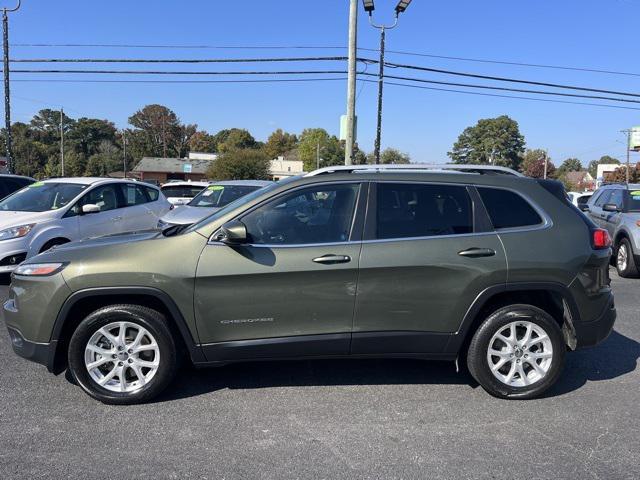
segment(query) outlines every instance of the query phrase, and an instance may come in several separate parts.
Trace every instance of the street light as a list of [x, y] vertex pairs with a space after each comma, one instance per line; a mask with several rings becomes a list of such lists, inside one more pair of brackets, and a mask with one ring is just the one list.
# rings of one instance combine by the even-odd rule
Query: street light
[[400, 14], [405, 12], [412, 0], [400, 0], [395, 9], [395, 18], [393, 24], [389, 25], [378, 25], [373, 22], [372, 13], [374, 10], [374, 0], [363, 0], [364, 8], [369, 15], [369, 23], [375, 28], [379, 29], [381, 33], [378, 86], [377, 126], [374, 154], [376, 164], [380, 164], [380, 153], [381, 139], [382, 117], [383, 89], [384, 73], [384, 62], [385, 46], [386, 30], [394, 28], [397, 26]]

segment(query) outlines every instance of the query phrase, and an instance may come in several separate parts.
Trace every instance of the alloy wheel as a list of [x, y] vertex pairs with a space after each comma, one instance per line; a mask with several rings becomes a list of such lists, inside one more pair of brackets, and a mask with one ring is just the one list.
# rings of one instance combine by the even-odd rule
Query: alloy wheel
[[545, 378], [551, 367], [553, 356], [553, 346], [550, 338], [543, 328], [533, 322], [525, 321], [516, 321], [503, 326], [494, 334], [489, 343], [487, 354], [487, 362], [494, 377], [504, 384], [513, 387], [527, 387], [537, 383]]
[[84, 358], [86, 368], [92, 380], [100, 386], [112, 392], [132, 393], [140, 389], [150, 382], [158, 371], [160, 360], [160, 351], [157, 341], [149, 331], [137, 324], [129, 322], [113, 322], [102, 327], [93, 334], [86, 344]]
[[628, 252], [625, 244], [623, 243], [618, 247], [616, 259], [617, 265], [619, 271], [623, 272], [627, 269], [628, 263]]

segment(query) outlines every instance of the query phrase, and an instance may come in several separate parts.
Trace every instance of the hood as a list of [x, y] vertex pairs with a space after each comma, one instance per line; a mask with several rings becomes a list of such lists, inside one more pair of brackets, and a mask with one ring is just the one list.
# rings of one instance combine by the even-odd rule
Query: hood
[[53, 247], [52, 251], [57, 251], [74, 250], [79, 248], [102, 247], [111, 246], [121, 244], [128, 244], [141, 241], [153, 239], [159, 237], [163, 237], [162, 233], [157, 230], [147, 230], [143, 231], [130, 233], [120, 233], [97, 237], [90, 238], [72, 242]]
[[219, 210], [219, 208], [197, 207], [186, 205], [172, 210], [161, 218], [161, 220], [169, 224], [183, 225], [187, 225], [195, 223], [212, 214]]
[[49, 210], [51, 211], [39, 212], [6, 211], [0, 211], [0, 230], [13, 227], [32, 223], [36, 223], [56, 217], [57, 210]]

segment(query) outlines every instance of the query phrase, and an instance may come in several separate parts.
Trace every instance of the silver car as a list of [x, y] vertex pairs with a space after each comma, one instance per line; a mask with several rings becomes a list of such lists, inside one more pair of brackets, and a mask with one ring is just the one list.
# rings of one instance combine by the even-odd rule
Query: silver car
[[174, 225], [189, 225], [197, 222], [213, 213], [232, 202], [256, 190], [273, 183], [269, 181], [253, 180], [237, 180], [233, 181], [221, 181], [210, 184], [188, 203], [171, 211], [160, 219], [157, 226], [161, 229], [164, 229]]
[[580, 208], [599, 226], [608, 230], [613, 240], [614, 250], [613, 260], [620, 276], [625, 277], [635, 277], [639, 276], [640, 258], [640, 184], [611, 184], [603, 186], [595, 192], [586, 205]]

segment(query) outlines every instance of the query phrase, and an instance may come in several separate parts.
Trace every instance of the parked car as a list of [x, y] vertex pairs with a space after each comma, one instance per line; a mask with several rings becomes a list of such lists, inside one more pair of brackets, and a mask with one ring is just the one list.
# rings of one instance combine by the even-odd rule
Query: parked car
[[579, 208], [586, 204], [593, 194], [593, 192], [567, 192], [568, 195], [571, 201], [575, 206]]
[[0, 201], [0, 273], [14, 270], [19, 263], [55, 246], [75, 240], [102, 235], [155, 228], [158, 219], [169, 210], [170, 205], [157, 187], [122, 180], [99, 178], [60, 178], [33, 183]]
[[4, 198], [18, 190], [30, 184], [35, 182], [35, 179], [29, 177], [16, 175], [4, 174], [0, 174], [0, 199]]
[[254, 191], [273, 183], [269, 181], [253, 180], [238, 180], [234, 181], [222, 181], [213, 183], [209, 185], [184, 206], [178, 209], [173, 210], [168, 213], [159, 221], [157, 226], [161, 229], [176, 225], [189, 225], [195, 223], [208, 216], [230, 203]]
[[161, 186], [162, 192], [170, 203], [176, 206], [184, 205], [188, 203], [199, 193], [206, 187], [209, 185], [209, 182], [199, 181], [181, 181], [171, 180]]
[[609, 235], [571, 205], [560, 182], [528, 178], [506, 168], [473, 166], [371, 166], [328, 167], [301, 177], [284, 180], [248, 194], [188, 228], [114, 236], [64, 245], [27, 260], [14, 273], [4, 314], [14, 351], [57, 372], [67, 368], [82, 390], [104, 403], [125, 404], [149, 400], [165, 389], [176, 373], [179, 358], [187, 358], [197, 366], [218, 365], [247, 360], [334, 358], [383, 356], [462, 361], [485, 390], [501, 398], [527, 399], [540, 395], [560, 378], [566, 351], [593, 345], [608, 337], [617, 315], [607, 273], [611, 252]]
[[608, 184], [597, 190], [587, 204], [582, 208], [598, 226], [607, 230], [613, 240], [613, 261], [619, 275], [623, 277], [638, 277], [640, 265], [640, 184]]

